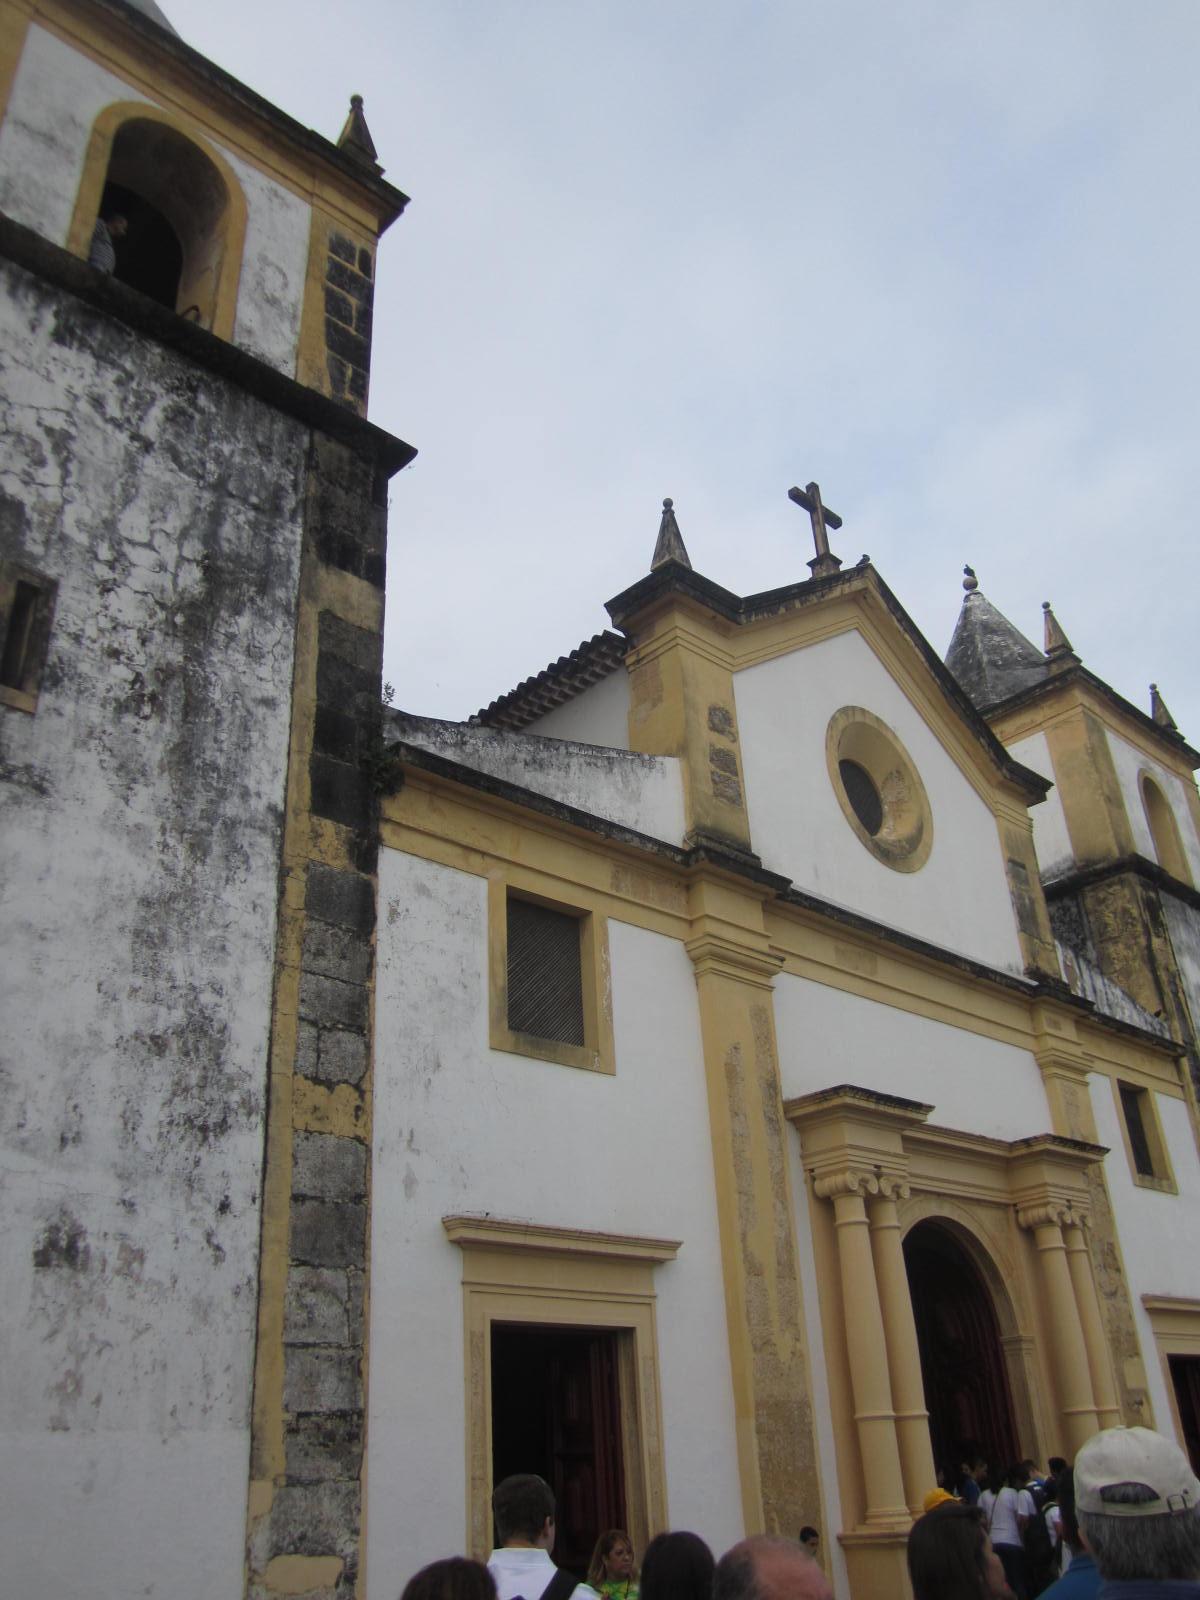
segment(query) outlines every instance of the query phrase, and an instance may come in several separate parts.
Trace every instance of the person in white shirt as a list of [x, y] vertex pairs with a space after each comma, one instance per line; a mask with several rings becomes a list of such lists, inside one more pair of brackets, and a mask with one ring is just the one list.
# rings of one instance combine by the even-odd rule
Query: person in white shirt
[[545, 1480], [535, 1474], [517, 1474], [504, 1479], [494, 1490], [492, 1504], [499, 1546], [493, 1550], [487, 1564], [496, 1585], [498, 1600], [586, 1600], [599, 1600], [595, 1591], [585, 1583], [578, 1583], [572, 1574], [556, 1567], [550, 1556], [555, 1540], [555, 1504], [553, 1492]]
[[1028, 1590], [1026, 1582], [1023, 1532], [1029, 1518], [1037, 1514], [1032, 1495], [1023, 1486], [1025, 1478], [1021, 1465], [1016, 1465], [1007, 1471], [1002, 1485], [994, 1490], [990, 1488], [980, 1495], [979, 1505], [983, 1512], [992, 1546], [1001, 1560], [1010, 1587], [1018, 1600], [1027, 1600]]

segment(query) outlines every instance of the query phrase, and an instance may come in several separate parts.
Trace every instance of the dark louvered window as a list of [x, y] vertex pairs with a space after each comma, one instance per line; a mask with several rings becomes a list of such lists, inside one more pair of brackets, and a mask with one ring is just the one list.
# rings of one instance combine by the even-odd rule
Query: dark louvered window
[[581, 1047], [584, 1043], [583, 1002], [579, 919], [533, 903], [510, 897], [507, 906], [508, 974], [508, 1025], [511, 1030]]
[[1121, 1105], [1125, 1120], [1135, 1170], [1140, 1177], [1156, 1177], [1156, 1172], [1143, 1112], [1143, 1104], [1145, 1092], [1131, 1085], [1120, 1083], [1118, 1087]]

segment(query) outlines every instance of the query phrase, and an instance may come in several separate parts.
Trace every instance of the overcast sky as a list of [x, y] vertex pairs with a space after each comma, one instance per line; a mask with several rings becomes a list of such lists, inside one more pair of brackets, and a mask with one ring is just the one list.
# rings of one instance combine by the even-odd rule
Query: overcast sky
[[1200, 7], [1195, 0], [809, 3], [690, 0], [342, 0], [163, 0], [185, 39], [301, 121], [336, 138], [351, 92], [360, 92], [387, 177], [413, 198], [380, 250], [371, 416], [421, 452], [392, 485], [386, 672], [403, 708], [462, 718], [607, 624], [603, 603], [648, 570], [663, 495], [672, 495], [694, 567], [741, 594], [807, 578], [810, 528], [785, 491], [814, 477], [845, 524], [833, 547], [850, 565], [865, 551], [941, 655], [958, 616], [963, 562], [974, 565], [984, 593], [1040, 645], [1042, 600], [1049, 598], [1083, 662], [1144, 710], [1155, 679], [1185, 735], [1200, 743], [1197, 661], [1200, 184]]

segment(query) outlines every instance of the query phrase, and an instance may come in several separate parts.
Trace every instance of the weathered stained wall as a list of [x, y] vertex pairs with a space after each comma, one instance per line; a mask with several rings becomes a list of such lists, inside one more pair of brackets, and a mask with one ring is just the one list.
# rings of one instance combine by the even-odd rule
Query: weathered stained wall
[[172, 1600], [241, 1593], [268, 1034], [307, 429], [6, 263], [0, 285], [0, 548], [59, 582], [50, 652], [36, 715], [0, 709], [0, 836], [3, 840], [0, 1080], [0, 1275], [6, 1310], [0, 1342], [0, 1485], [7, 1581], [14, 1593], [171, 1595]]
[[582, 743], [392, 712], [387, 719], [387, 737], [396, 737], [483, 773], [494, 776], [659, 839], [676, 844], [683, 842], [684, 822], [681, 765], [677, 758], [654, 756]]

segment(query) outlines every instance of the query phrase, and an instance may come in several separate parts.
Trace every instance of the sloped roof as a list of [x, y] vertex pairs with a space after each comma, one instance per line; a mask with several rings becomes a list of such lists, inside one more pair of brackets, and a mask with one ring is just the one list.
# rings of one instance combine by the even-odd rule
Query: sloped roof
[[627, 645], [617, 633], [606, 630], [582, 642], [577, 648], [491, 702], [469, 719], [472, 723], [518, 731], [563, 704], [623, 666]]
[[177, 31], [157, 4], [152, 0], [126, 0], [126, 4], [138, 11], [161, 27], [178, 37]]
[[962, 686], [978, 710], [985, 712], [1015, 695], [1044, 681], [1049, 673], [1046, 655], [1023, 635], [978, 589], [966, 593], [945, 661], [946, 666]]

